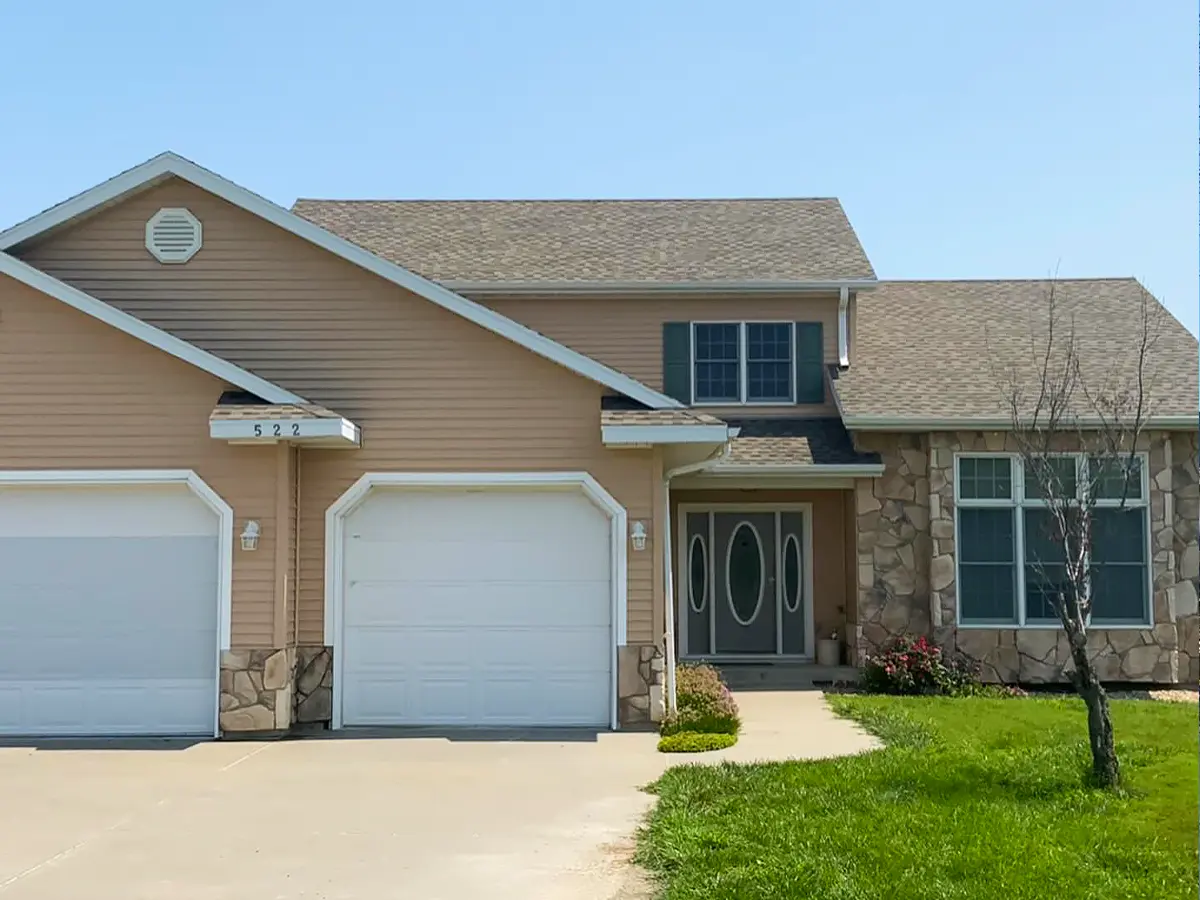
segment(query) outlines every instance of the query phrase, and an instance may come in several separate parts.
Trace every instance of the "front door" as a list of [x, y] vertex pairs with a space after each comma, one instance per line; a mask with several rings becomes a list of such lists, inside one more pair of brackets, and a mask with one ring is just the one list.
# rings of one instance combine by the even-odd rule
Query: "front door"
[[682, 518], [683, 539], [680, 566], [680, 612], [682, 653], [688, 656], [804, 656], [810, 653], [807, 643], [810, 608], [805, 510], [721, 509], [687, 511]]

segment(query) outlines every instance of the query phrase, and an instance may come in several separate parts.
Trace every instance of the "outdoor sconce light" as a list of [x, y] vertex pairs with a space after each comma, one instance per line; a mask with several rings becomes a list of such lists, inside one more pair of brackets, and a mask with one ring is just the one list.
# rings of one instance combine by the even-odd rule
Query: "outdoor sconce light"
[[256, 550], [261, 532], [259, 522], [252, 520], [247, 521], [244, 529], [240, 537], [240, 541], [242, 550], [251, 551]]
[[642, 521], [635, 521], [631, 528], [631, 539], [634, 551], [644, 551], [646, 544], [647, 534], [645, 526]]

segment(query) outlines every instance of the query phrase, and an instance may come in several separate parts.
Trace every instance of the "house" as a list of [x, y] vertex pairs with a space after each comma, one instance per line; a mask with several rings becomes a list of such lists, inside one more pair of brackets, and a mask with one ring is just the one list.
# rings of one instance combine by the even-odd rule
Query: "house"
[[[302, 200], [290, 212], [180, 157], [165, 153], [0, 233], [0, 734], [218, 734], [285, 730], [299, 724], [624, 725], [660, 716], [668, 658], [811, 661], [817, 639], [838, 635], [850, 665], [898, 632], [927, 633], [980, 660], [990, 678], [1027, 681], [1059, 679], [1066, 645], [1024, 575], [1021, 523], [1030, 512], [987, 357], [1013, 343], [1020, 309], [1046, 289], [1040, 282], [880, 282], [837, 200], [374, 202]], [[1157, 684], [1197, 680], [1197, 341], [1172, 319], [1154, 358], [1161, 371], [1131, 527], [1104, 573], [1111, 582], [1092, 624], [1098, 664], [1107, 679]], [[1061, 281], [1060, 301], [1079, 315], [1082, 350], [1102, 361], [1120, 347], [1143, 289], [1133, 280]]]

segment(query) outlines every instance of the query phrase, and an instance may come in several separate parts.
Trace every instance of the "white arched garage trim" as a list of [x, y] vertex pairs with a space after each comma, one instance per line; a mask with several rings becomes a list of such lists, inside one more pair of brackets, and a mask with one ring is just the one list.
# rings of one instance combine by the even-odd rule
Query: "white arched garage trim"
[[617, 728], [617, 648], [626, 642], [627, 608], [627, 555], [626, 546], [627, 514], [625, 508], [587, 472], [414, 473], [410, 472], [364, 473], [326, 512], [326, 557], [324, 627], [325, 643], [333, 648], [332, 728], [342, 727], [342, 638], [344, 591], [344, 520], [373, 488], [387, 486], [458, 489], [463, 488], [540, 488], [548, 490], [579, 490], [594, 504], [609, 516], [611, 539], [611, 585], [613, 636], [611, 655], [611, 727]]
[[[234, 515], [232, 507], [192, 470], [8, 470], [0, 472], [0, 485], [71, 485], [90, 486], [183, 484], [217, 515], [219, 523], [218, 572], [218, 620], [215, 672], [219, 673], [221, 653], [231, 645], [232, 558]], [[213, 735], [219, 738], [219, 677], [214, 676], [214, 710]]]

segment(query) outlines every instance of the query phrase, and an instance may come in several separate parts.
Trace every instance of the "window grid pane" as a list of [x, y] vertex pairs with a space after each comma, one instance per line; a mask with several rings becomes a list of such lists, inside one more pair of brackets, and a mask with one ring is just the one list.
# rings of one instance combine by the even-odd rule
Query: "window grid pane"
[[1122, 499], [1136, 501], [1142, 499], [1141, 459], [1135, 457], [1131, 460], [1127, 458], [1113, 459], [1089, 459], [1089, 478], [1093, 479], [1094, 490], [1098, 499], [1118, 500]]
[[957, 589], [962, 621], [977, 624], [1013, 624], [1017, 621], [1015, 545], [1015, 509], [960, 508], [959, 513], [959, 565], [960, 583]]
[[1011, 459], [1004, 457], [962, 457], [959, 461], [959, 483], [958, 496], [964, 499], [1012, 499], [1012, 466]]
[[792, 359], [791, 325], [787, 323], [747, 323], [747, 400], [752, 401], [790, 401], [792, 394]]
[[698, 324], [694, 326], [695, 400], [701, 402], [726, 401], [736, 402], [740, 401], [739, 378], [739, 327], [735, 324]]
[[1053, 456], [1025, 462], [1025, 496], [1029, 499], [1047, 499], [1049, 495], [1056, 499], [1074, 498], [1077, 494], [1077, 459], [1073, 456]]

